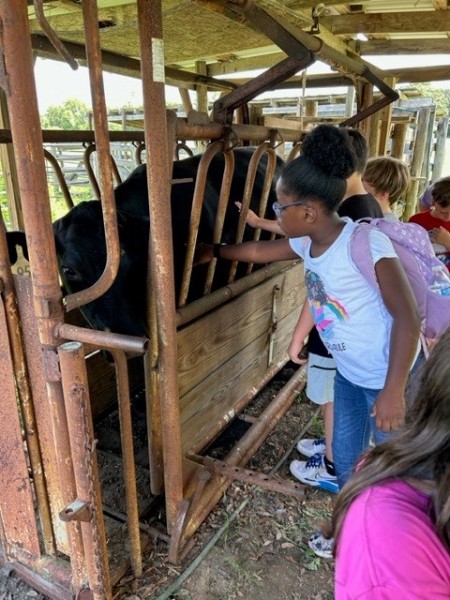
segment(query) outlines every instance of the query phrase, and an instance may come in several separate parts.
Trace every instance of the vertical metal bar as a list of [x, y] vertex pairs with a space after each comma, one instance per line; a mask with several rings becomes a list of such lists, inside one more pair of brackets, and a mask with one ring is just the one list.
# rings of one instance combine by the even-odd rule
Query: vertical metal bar
[[[7, 96], [16, 161], [19, 168], [18, 173], [25, 227], [28, 234], [28, 247], [33, 285], [33, 302], [42, 353], [47, 366], [53, 357], [56, 343], [54, 331], [57, 324], [63, 321], [62, 296], [59, 281], [56, 255], [53, 235], [42, 138], [34, 78], [32, 53], [26, 0], [7, 1], [0, 0], [0, 22], [2, 29], [3, 58], [5, 71], [1, 84]], [[57, 450], [57, 473], [53, 474], [59, 479], [59, 485], [53, 489], [59, 495], [53, 500], [63, 506], [73, 483], [73, 473], [69, 460], [69, 442], [60, 381], [50, 368], [46, 373], [47, 406], [53, 445]], [[73, 584], [75, 589], [81, 580], [84, 567], [80, 553], [74, 552], [72, 556]], [[79, 547], [77, 534], [75, 530], [71, 534], [71, 548]], [[68, 552], [66, 541], [62, 539], [60, 547]]]
[[186, 250], [185, 261], [179, 297], [178, 306], [184, 306], [187, 301], [197, 238], [206, 186], [209, 166], [214, 157], [219, 153], [223, 151], [223, 141], [215, 141], [209, 145], [200, 160], [198, 167], [191, 212], [188, 241]]
[[[264, 182], [260, 197], [257, 199], [259, 203], [258, 212], [259, 216], [264, 216], [276, 166], [276, 155], [275, 151], [268, 142], [264, 142], [257, 147], [250, 160], [246, 180], [242, 202], [242, 207], [236, 235], [236, 243], [242, 242], [246, 223], [246, 218], [254, 190], [256, 176], [258, 167], [263, 155], [267, 154], [267, 165], [264, 178]], [[235, 279], [238, 261], [232, 261], [229, 274], [228, 282], [231, 283]], [[260, 230], [256, 230], [254, 234], [254, 239], [259, 239]], [[247, 273], [251, 272], [253, 264], [249, 263]]]
[[81, 522], [81, 527], [89, 584], [93, 594], [93, 600], [112, 600], [112, 595], [109, 574], [108, 553], [102, 509], [102, 504], [96, 455], [86, 367], [83, 346], [80, 342], [68, 342], [59, 346], [58, 353], [60, 361], [62, 381], [71, 443], [71, 453], [75, 476], [77, 495], [72, 501], [78, 500], [85, 504], [90, 513], [90, 520]]
[[183, 497], [182, 458], [181, 453], [181, 433], [177, 365], [177, 355], [175, 313], [175, 302], [170, 202], [170, 184], [171, 176], [166, 138], [167, 132], [164, 87], [165, 82], [161, 0], [137, 0], [144, 104], [145, 139], [148, 165], [147, 174], [149, 194], [149, 207], [151, 218], [151, 232], [149, 245], [150, 263], [150, 272], [155, 292], [160, 356], [159, 368], [160, 374], [162, 429], [164, 445], [164, 458], [167, 525], [170, 532]]
[[89, 288], [75, 294], [68, 295], [65, 299], [66, 309], [70, 311], [91, 301], [105, 293], [113, 283], [119, 267], [120, 259], [120, 251], [113, 185], [113, 181], [109, 142], [108, 123], [102, 74], [102, 64], [96, 0], [83, 0], [82, 4], [86, 45], [86, 54], [89, 71], [94, 119], [95, 143], [98, 153], [100, 182], [107, 257], [105, 269], [98, 281]]
[[[221, 239], [226, 212], [229, 204], [231, 186], [233, 178], [235, 165], [235, 159], [232, 150], [224, 151], [223, 153], [225, 161], [225, 168], [222, 181], [218, 206], [216, 216], [212, 243], [219, 243]], [[215, 258], [209, 263], [204, 290], [204, 295], [209, 294], [211, 290], [217, 262]]]
[[128, 532], [130, 544], [130, 555], [133, 574], [138, 578], [142, 573], [142, 560], [140, 539], [139, 516], [136, 480], [136, 472], [134, 458], [133, 436], [129, 387], [129, 381], [127, 367], [127, 361], [123, 351], [111, 350], [115, 365], [118, 396], [121, 442], [123, 459], [123, 465], [126, 499], [127, 512]]

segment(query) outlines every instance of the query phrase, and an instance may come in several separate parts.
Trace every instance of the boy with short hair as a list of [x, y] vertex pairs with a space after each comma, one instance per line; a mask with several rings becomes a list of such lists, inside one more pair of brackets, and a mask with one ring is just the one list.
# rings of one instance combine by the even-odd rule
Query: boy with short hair
[[432, 206], [430, 210], [413, 215], [408, 222], [416, 223], [425, 228], [429, 233], [431, 241], [437, 257], [450, 269], [450, 177], [443, 177], [435, 182], [431, 188]]
[[410, 175], [409, 168], [405, 162], [399, 159], [388, 156], [374, 158], [369, 160], [363, 175], [362, 180], [365, 189], [374, 196], [380, 205], [385, 219], [392, 220], [399, 220], [395, 212], [395, 203], [402, 197], [409, 187], [410, 181]]

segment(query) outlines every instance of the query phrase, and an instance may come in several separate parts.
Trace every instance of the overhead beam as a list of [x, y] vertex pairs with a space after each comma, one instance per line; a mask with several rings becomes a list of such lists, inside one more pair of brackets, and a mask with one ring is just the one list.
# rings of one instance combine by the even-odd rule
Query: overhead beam
[[[208, 89], [220, 91], [228, 91], [234, 88], [234, 85], [224, 80], [220, 80], [214, 79], [208, 76], [170, 67], [165, 68], [166, 83], [169, 85], [174, 85], [178, 87], [187, 87], [194, 90], [196, 85], [207, 85]], [[102, 51], [102, 64], [105, 71], [117, 74], [141, 79], [141, 64], [139, 60], [117, 54], [107, 51]], [[61, 61], [63, 60], [49, 41], [45, 36], [37, 34], [32, 34], [32, 46], [37, 55], [43, 57]], [[75, 58], [81, 65], [86, 66], [86, 54], [85, 47], [81, 44], [70, 42], [63, 42], [66, 48], [73, 58]]]
[[[355, 49], [359, 49], [360, 53], [365, 56], [369, 55], [414, 54], [418, 55], [425, 54], [450, 54], [450, 40], [446, 38], [438, 39], [408, 39], [386, 40], [370, 40], [366, 42], [358, 42]], [[450, 77], [450, 68], [449, 70], [449, 79]]]
[[444, 11], [428, 11], [406, 12], [378, 13], [366, 13], [332, 16], [320, 18], [320, 25], [325, 27], [335, 35], [363, 33], [367, 34], [425, 32], [446, 32], [450, 31], [450, 11], [446, 10]]

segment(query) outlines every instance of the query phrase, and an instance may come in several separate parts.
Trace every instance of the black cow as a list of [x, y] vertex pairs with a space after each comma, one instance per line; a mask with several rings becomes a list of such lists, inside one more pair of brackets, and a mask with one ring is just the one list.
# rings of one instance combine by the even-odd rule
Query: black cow
[[[142, 165], [136, 168], [127, 179], [115, 189], [115, 195], [121, 251], [120, 267], [115, 282], [103, 296], [82, 308], [83, 314], [94, 328], [132, 335], [146, 336], [146, 280], [149, 225], [146, 166]], [[93, 200], [78, 204], [66, 215], [54, 223], [56, 246], [64, 282], [69, 292], [76, 292], [91, 286], [102, 274], [106, 262], [105, 243], [102, 214], [100, 202]], [[195, 180], [201, 155], [173, 162], [173, 179], [188, 179], [192, 181], [173, 184], [171, 197], [174, 255], [175, 285], [179, 288], [184, 260]], [[215, 216], [218, 203], [224, 167], [224, 156], [218, 153], [213, 159], [209, 168], [204, 201], [197, 242], [212, 243]], [[222, 242], [232, 243], [235, 239], [239, 213], [234, 205], [233, 200], [242, 200], [248, 167], [254, 148], [235, 148], [235, 169], [230, 196], [231, 203], [226, 213]], [[260, 162], [255, 182], [252, 206], [258, 201], [263, 184], [267, 157], [265, 155]], [[190, 300], [202, 295], [195, 286], [195, 279], [198, 271], [207, 268], [203, 265], [194, 269], [193, 279], [190, 289]], [[268, 204], [269, 209], [276, 197], [273, 184]], [[280, 173], [283, 162], [278, 159], [276, 178]], [[214, 286], [221, 286], [220, 272]]]

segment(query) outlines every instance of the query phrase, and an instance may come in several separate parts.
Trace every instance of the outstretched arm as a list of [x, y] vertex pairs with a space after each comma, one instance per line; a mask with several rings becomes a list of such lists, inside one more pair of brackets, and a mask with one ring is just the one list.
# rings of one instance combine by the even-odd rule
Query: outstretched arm
[[[195, 263], [198, 264], [209, 262], [215, 256], [222, 259], [263, 264], [278, 261], [298, 259], [299, 257], [292, 249], [287, 238], [268, 241], [252, 241], [239, 244], [228, 244], [212, 246], [205, 245], [197, 247]], [[217, 251], [214, 255], [214, 247]]]
[[307, 299], [303, 305], [301, 312], [292, 337], [288, 350], [289, 357], [291, 361], [297, 364], [304, 364], [307, 359], [305, 358], [300, 358], [300, 354], [303, 349], [305, 343], [305, 339], [308, 335], [313, 327], [314, 323], [309, 302]]
[[[253, 228], [257, 228], [273, 233], [280, 235], [284, 235], [284, 233], [279, 225], [277, 220], [273, 219], [268, 219], [260, 217], [252, 210], [250, 208], [247, 213], [246, 223]], [[235, 204], [240, 212], [242, 208], [242, 203], [236, 201]]]
[[390, 431], [398, 428], [404, 423], [405, 408], [404, 392], [407, 380], [417, 349], [420, 331], [420, 319], [416, 302], [408, 280], [399, 259], [395, 258], [383, 258], [376, 263], [375, 269], [382, 297], [387, 308], [393, 319], [390, 341], [388, 369], [384, 386], [377, 399], [373, 409], [373, 414], [376, 418], [377, 427], [384, 431]]

